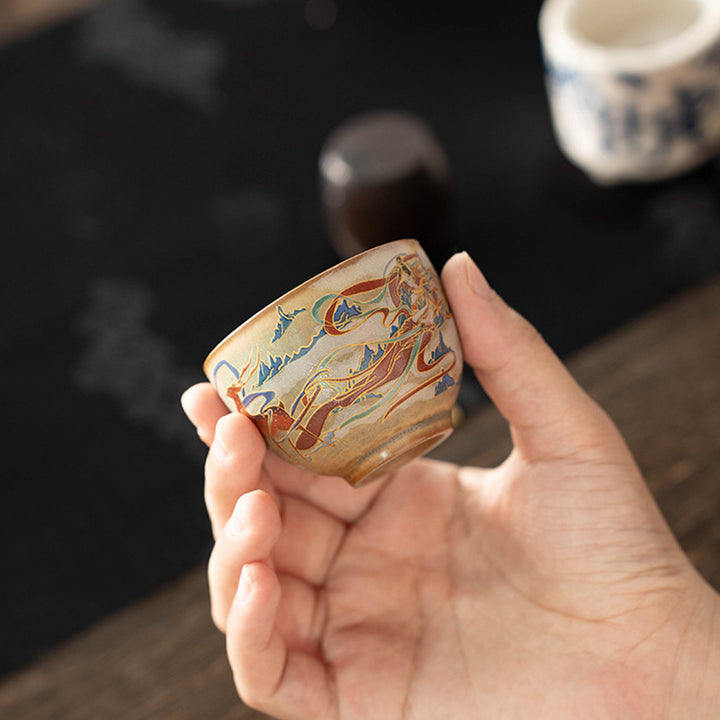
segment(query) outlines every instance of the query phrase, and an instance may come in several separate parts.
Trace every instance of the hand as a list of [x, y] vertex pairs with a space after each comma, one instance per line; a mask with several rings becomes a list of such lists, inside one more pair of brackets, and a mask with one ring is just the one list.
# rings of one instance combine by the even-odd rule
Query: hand
[[247, 417], [228, 413], [210, 385], [193, 386], [183, 397], [184, 408], [211, 449], [206, 466], [206, 500], [216, 542], [208, 567], [213, 619], [227, 635], [227, 651], [238, 691], [244, 702], [284, 720], [527, 719], [693, 720], [720, 717], [720, 598], [694, 571], [661, 517], [624, 442], [608, 417], [578, 386], [532, 327], [500, 300], [465, 253], [453, 257], [443, 270], [443, 281], [460, 333], [465, 355], [492, 400], [510, 424], [515, 449], [500, 467], [488, 471], [420, 459], [366, 488], [353, 489], [342, 480], [307, 474], [267, 452], [261, 436]]

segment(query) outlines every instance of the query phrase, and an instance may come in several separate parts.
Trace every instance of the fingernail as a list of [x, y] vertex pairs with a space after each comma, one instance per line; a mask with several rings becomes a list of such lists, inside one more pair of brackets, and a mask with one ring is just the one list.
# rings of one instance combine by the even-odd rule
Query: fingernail
[[488, 300], [492, 298], [494, 293], [483, 274], [467, 252], [462, 252], [463, 258], [465, 264], [466, 278], [468, 284], [477, 295], [483, 299]]
[[229, 452], [222, 436], [222, 417], [218, 422], [216, 426], [214, 437], [210, 450], [213, 456], [218, 460], [223, 460], [228, 456]]
[[250, 570], [247, 564], [243, 566], [240, 577], [236, 594], [236, 600], [243, 601], [247, 599], [251, 593], [253, 582], [250, 576]]

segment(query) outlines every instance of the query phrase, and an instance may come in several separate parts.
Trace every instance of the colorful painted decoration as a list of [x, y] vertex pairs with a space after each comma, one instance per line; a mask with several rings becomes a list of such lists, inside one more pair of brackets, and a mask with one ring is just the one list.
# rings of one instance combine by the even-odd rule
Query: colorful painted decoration
[[[221, 359], [211, 371], [217, 387], [227, 387], [226, 394], [237, 410], [250, 416], [268, 440], [291, 459], [301, 456], [306, 460], [323, 447], [333, 446], [339, 434], [367, 420], [379, 424], [417, 398], [439, 396], [457, 383], [460, 361], [453, 346], [456, 336], [447, 304], [433, 269], [416, 252], [407, 252], [391, 259], [382, 275], [354, 283], [333, 294], [326, 294], [307, 307], [276, 307], [278, 321], [271, 336], [248, 350], [248, 356], [239, 366]], [[300, 359], [313, 355], [312, 370], [298, 382], [296, 373], [286, 372]], [[284, 372], [295, 386], [288, 401], [287, 386], [283, 385]], [[220, 372], [233, 374], [233, 382], [217, 383]]]

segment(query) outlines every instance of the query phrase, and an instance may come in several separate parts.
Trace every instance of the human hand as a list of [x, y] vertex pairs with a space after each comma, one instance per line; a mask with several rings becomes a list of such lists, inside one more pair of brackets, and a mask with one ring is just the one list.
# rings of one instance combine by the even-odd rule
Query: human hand
[[216, 542], [208, 567], [213, 619], [227, 635], [227, 651], [239, 694], [246, 703], [282, 719], [344, 720], [450, 718], [561, 720], [578, 717], [643, 720], [695, 719], [720, 717], [720, 599], [691, 566], [662, 519], [623, 440], [605, 413], [581, 390], [536, 332], [494, 293], [466, 254], [453, 257], [443, 271], [443, 282], [460, 333], [465, 357], [511, 428], [514, 450], [502, 465], [489, 471], [420, 459], [370, 486], [354, 490], [342, 480], [307, 474], [270, 453], [249, 418], [228, 412], [209, 384], [194, 386], [183, 397], [184, 408], [211, 449], [206, 464], [206, 500]]

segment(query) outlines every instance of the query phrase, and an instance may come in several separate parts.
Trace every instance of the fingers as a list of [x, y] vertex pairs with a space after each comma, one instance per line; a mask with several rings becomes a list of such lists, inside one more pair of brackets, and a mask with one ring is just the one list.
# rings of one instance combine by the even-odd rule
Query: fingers
[[516, 449], [527, 459], [538, 459], [586, 451], [617, 437], [617, 433], [608, 418], [577, 384], [561, 362], [531, 325], [507, 305], [489, 286], [477, 267], [465, 252], [450, 258], [442, 272], [443, 283], [460, 334], [465, 360], [473, 367], [480, 382], [497, 407], [510, 424]]
[[205, 382], [194, 385], [184, 392], [181, 398], [181, 404], [190, 421], [194, 424], [201, 439], [209, 446], [213, 440], [216, 423], [223, 416], [228, 413], [228, 409], [223, 403], [210, 383]]
[[283, 527], [274, 554], [277, 570], [300, 578], [313, 585], [322, 585], [346, 535], [347, 526], [334, 517], [299, 498], [285, 496], [283, 506]]
[[266, 450], [264, 440], [249, 418], [238, 413], [231, 413], [221, 417], [217, 422], [212, 443], [207, 457], [205, 471], [205, 499], [215, 538], [219, 537], [221, 530], [232, 514], [237, 499], [245, 493], [260, 487], [269, 492], [273, 498], [277, 499], [275, 493], [263, 475], [262, 468]]
[[281, 588], [281, 601], [276, 618], [276, 625], [290, 650], [297, 650], [311, 654], [318, 653], [327, 618], [327, 607], [325, 591], [310, 584], [295, 576], [277, 573]]
[[211, 612], [213, 620], [220, 630], [225, 631], [227, 617], [242, 569], [245, 564], [257, 561], [269, 561], [270, 555], [280, 535], [281, 529], [281, 521], [277, 506], [267, 493], [257, 490], [244, 494], [237, 502], [233, 512], [228, 521], [218, 536], [208, 564], [208, 575], [211, 603]]
[[315, 655], [289, 648], [277, 624], [278, 612], [282, 597], [281, 585], [277, 575], [265, 563], [255, 562], [244, 566], [228, 618], [227, 627], [227, 652], [238, 692], [245, 703], [266, 713], [290, 720], [312, 718], [322, 720], [330, 716], [331, 699], [330, 682], [325, 666]]
[[[339, 478], [312, 474], [287, 463], [272, 453], [267, 453], [262, 452], [274, 487], [280, 493], [298, 495], [345, 522], [354, 521], [365, 512], [386, 484], [387, 479], [380, 480], [361, 488], [355, 489]], [[213, 446], [216, 424], [229, 413], [210, 383], [201, 383], [187, 389], [180, 400], [188, 418], [196, 425], [199, 436], [221, 456], [208, 464], [206, 470], [214, 475], [207, 483], [213, 486], [208, 494], [212, 507], [208, 508], [215, 525], [218, 521], [214, 518], [229, 517], [235, 499], [214, 472], [222, 467], [221, 462], [224, 447], [236, 453], [233, 441], [238, 437], [243, 437], [243, 433], [234, 433], [231, 428], [223, 437], [223, 443]], [[232, 465], [239, 464], [233, 461], [224, 465], [229, 471], [219, 473], [227, 479]], [[222, 495], [222, 502], [212, 503], [212, 498]], [[235, 486], [230, 477], [230, 489]], [[243, 427], [249, 428], [251, 424], [246, 422]], [[235, 421], [226, 421], [232, 425]], [[260, 448], [256, 442], [255, 449]]]
[[282, 517], [274, 500], [262, 490], [255, 490], [244, 495], [239, 499], [231, 516], [218, 535], [210, 560], [208, 572], [213, 620], [220, 629], [224, 630], [228, 611], [243, 565], [256, 561], [264, 561], [285, 577], [293, 578], [311, 588], [322, 586], [346, 534], [346, 526], [335, 518], [298, 498], [288, 497], [284, 499]]

